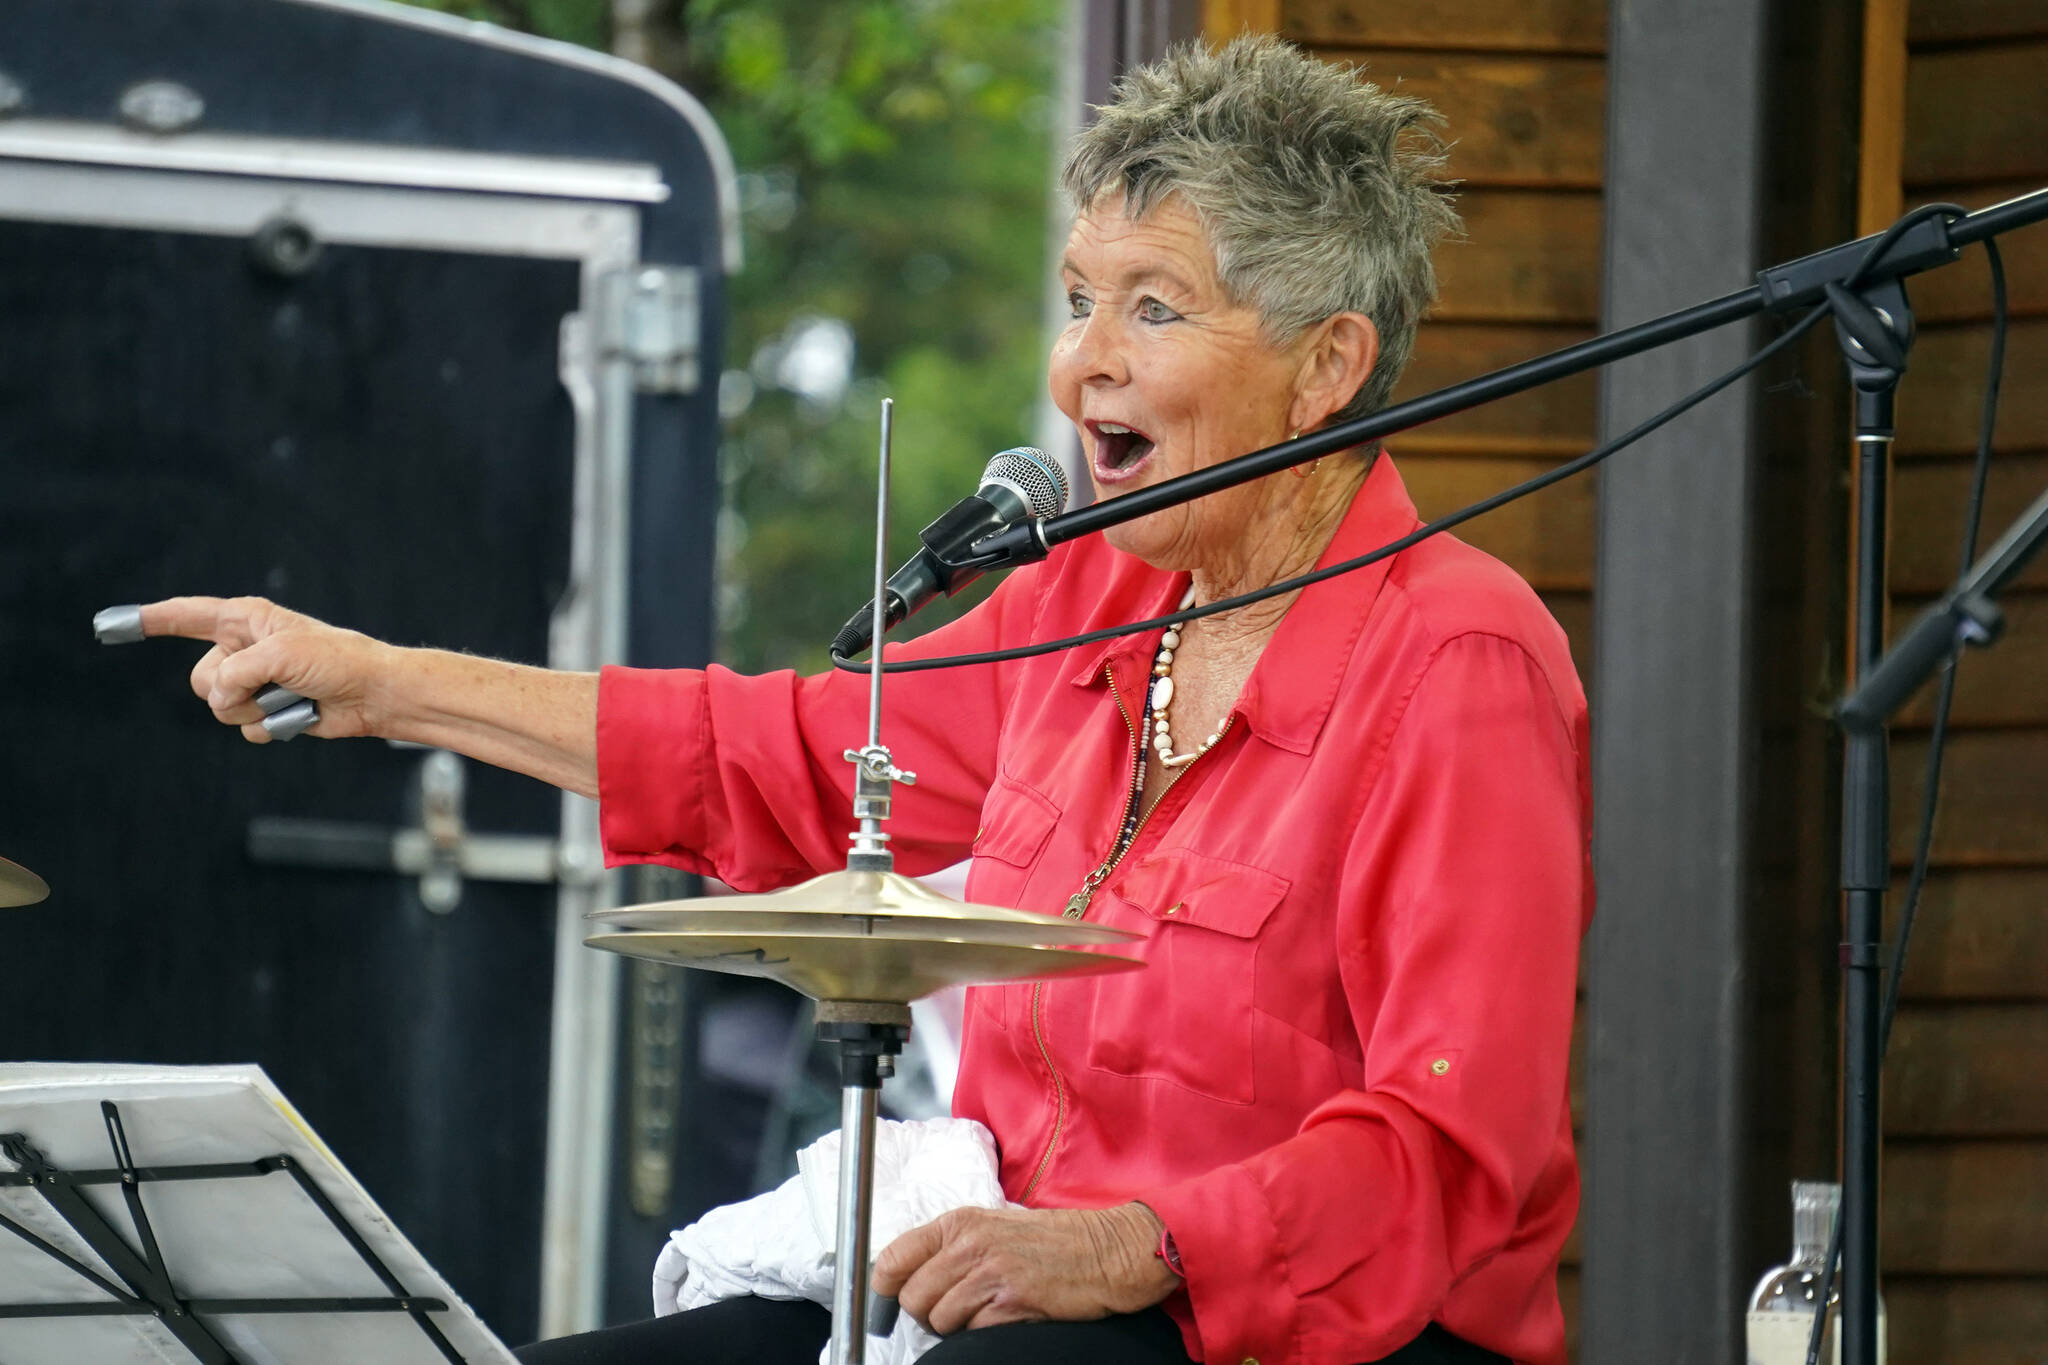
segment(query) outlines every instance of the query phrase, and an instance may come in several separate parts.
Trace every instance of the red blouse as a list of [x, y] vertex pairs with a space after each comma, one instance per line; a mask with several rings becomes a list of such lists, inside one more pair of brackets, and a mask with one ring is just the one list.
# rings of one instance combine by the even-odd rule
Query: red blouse
[[[1563, 634], [1525, 583], [1492, 558], [1442, 535], [1367, 569], [1306, 589], [1266, 648], [1213, 749], [1180, 772], [1089, 904], [1088, 917], [1147, 931], [1141, 973], [971, 990], [955, 1109], [994, 1131], [1007, 1196], [1038, 1207], [1095, 1207], [1142, 1199], [1174, 1234], [1188, 1282], [1169, 1302], [1195, 1359], [1227, 1365], [1352, 1365], [1386, 1356], [1434, 1320], [1464, 1339], [1525, 1363], [1565, 1360], [1556, 1271], [1579, 1196], [1566, 1082], [1578, 949], [1591, 907], [1587, 712]], [[898, 791], [890, 828], [901, 870], [917, 875], [973, 855], [968, 899], [1056, 914], [1111, 852], [1131, 783], [1138, 718], [1157, 634], [1006, 664], [891, 676], [883, 736], [918, 785]], [[866, 681], [853, 675], [743, 677], [713, 666], [708, 672], [605, 670], [597, 729], [603, 832], [612, 861], [659, 861], [762, 890], [845, 865], [852, 769], [841, 754], [865, 737]], [[984, 606], [890, 656], [965, 652], [1049, 638], [1171, 611], [1188, 584], [1089, 537], [1011, 575]], [[1357, 556], [1414, 528], [1417, 517], [1391, 460], [1379, 458], [1323, 559]]]

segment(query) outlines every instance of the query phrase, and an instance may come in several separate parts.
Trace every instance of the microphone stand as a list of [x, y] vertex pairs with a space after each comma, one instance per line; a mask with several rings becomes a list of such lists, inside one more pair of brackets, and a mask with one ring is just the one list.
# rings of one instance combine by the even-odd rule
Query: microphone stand
[[[1879, 1107], [1883, 904], [1889, 878], [1889, 736], [1882, 724], [1845, 730], [1840, 848], [1845, 933], [1841, 953], [1844, 999], [1841, 1243], [1841, 1359], [1845, 1365], [1877, 1365]], [[1915, 330], [1903, 285], [1894, 277], [1856, 296], [1830, 285], [1837, 339], [1850, 372], [1853, 391], [1857, 506], [1855, 530], [1854, 680], [1869, 675], [1882, 647], [1887, 598], [1888, 486], [1896, 391]]]
[[[1933, 217], [1761, 271], [1751, 287], [1343, 423], [1051, 519], [1019, 522], [976, 543], [944, 569], [976, 573], [1044, 559], [1052, 546], [1604, 364], [1763, 313], [1777, 314], [1827, 303], [1854, 386], [1858, 502], [1854, 603], [1857, 690], [1840, 712], [1845, 735], [1842, 888], [1845, 896], [1842, 1259], [1843, 1365], [1876, 1365], [1881, 933], [1889, 871], [1887, 716], [1954, 647], [1954, 627], [1943, 640], [1940, 621], [1901, 641], [1897, 662], [1879, 659], [1886, 598], [1887, 488], [1895, 393], [1914, 333], [1901, 277], [1955, 261], [1963, 246], [2048, 218], [2048, 188], [1946, 222]], [[2032, 515], [2031, 538], [2008, 546], [2002, 583], [2048, 536], [2048, 497]], [[1941, 615], [1982, 629], [1982, 592], [1952, 593]]]
[[943, 560], [944, 570], [984, 572], [1042, 560], [1053, 546], [1301, 464], [1763, 313], [1781, 314], [1828, 301], [1828, 286], [1857, 281], [1859, 290], [1955, 261], [1965, 246], [2048, 218], [2048, 188], [1966, 215], [1954, 221], [1924, 220], [1905, 230], [1867, 267], [1862, 261], [1884, 234], [1858, 239], [1761, 271], [1751, 287], [1423, 395], [1406, 402], [1050, 519], [1022, 521], [977, 542], [966, 552]]

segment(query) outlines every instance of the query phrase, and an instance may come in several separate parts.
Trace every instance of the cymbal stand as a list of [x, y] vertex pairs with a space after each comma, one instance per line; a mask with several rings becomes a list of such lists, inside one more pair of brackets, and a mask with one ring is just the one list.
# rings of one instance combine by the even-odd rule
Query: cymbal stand
[[[911, 1017], [907, 1002], [818, 1001], [815, 1017], [818, 1037], [839, 1047], [842, 1076], [840, 1169], [832, 1315], [832, 1365], [863, 1365], [865, 1358], [875, 1134], [880, 1087], [909, 1036]], [[898, 768], [881, 740], [882, 665], [893, 410], [893, 400], [884, 398], [881, 411], [873, 606], [873, 640], [867, 745], [843, 754], [857, 769], [853, 811], [858, 822], [847, 864], [849, 872], [893, 872], [893, 856], [880, 823], [890, 815], [893, 783], [915, 784], [915, 775]]]

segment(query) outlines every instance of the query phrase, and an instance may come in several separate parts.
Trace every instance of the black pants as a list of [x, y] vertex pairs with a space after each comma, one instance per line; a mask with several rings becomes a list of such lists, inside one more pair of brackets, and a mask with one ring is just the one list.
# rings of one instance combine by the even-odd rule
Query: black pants
[[[515, 1353], [523, 1365], [815, 1365], [831, 1333], [828, 1310], [813, 1303], [739, 1298], [684, 1313], [531, 1345]], [[1082, 1323], [1028, 1323], [972, 1330], [949, 1337], [920, 1359], [920, 1365], [1191, 1365], [1176, 1324], [1156, 1307], [1141, 1313]], [[1395, 1365], [1507, 1365], [1503, 1358], [1462, 1341], [1432, 1324], [1422, 1335], [1384, 1360]]]

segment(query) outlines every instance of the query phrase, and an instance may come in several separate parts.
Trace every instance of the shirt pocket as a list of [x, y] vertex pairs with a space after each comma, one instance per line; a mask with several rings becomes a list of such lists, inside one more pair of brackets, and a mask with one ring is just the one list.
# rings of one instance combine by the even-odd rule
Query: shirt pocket
[[1060, 817], [1060, 808], [1040, 791], [999, 772], [984, 802], [981, 823], [971, 849], [977, 875], [993, 871], [979, 866], [981, 860], [988, 859], [1026, 873], [1035, 865]]
[[[1060, 808], [1038, 790], [999, 773], [983, 805], [982, 823], [972, 846], [972, 864], [965, 891], [968, 902], [1013, 908], [1033, 908], [1024, 903], [1030, 881], [1060, 815]], [[976, 987], [970, 994], [970, 1006], [981, 1020], [1006, 1031], [1018, 1009], [1019, 987], [1005, 985]]]
[[1175, 848], [1150, 855], [1107, 891], [1113, 913], [1103, 917], [1126, 927], [1150, 929], [1142, 951], [1146, 970], [1096, 979], [1087, 1057], [1090, 1068], [1120, 1076], [1161, 1081], [1226, 1103], [1249, 1104], [1254, 1100], [1254, 993], [1256, 960], [1265, 923], [1289, 890], [1290, 881], [1268, 870]]

